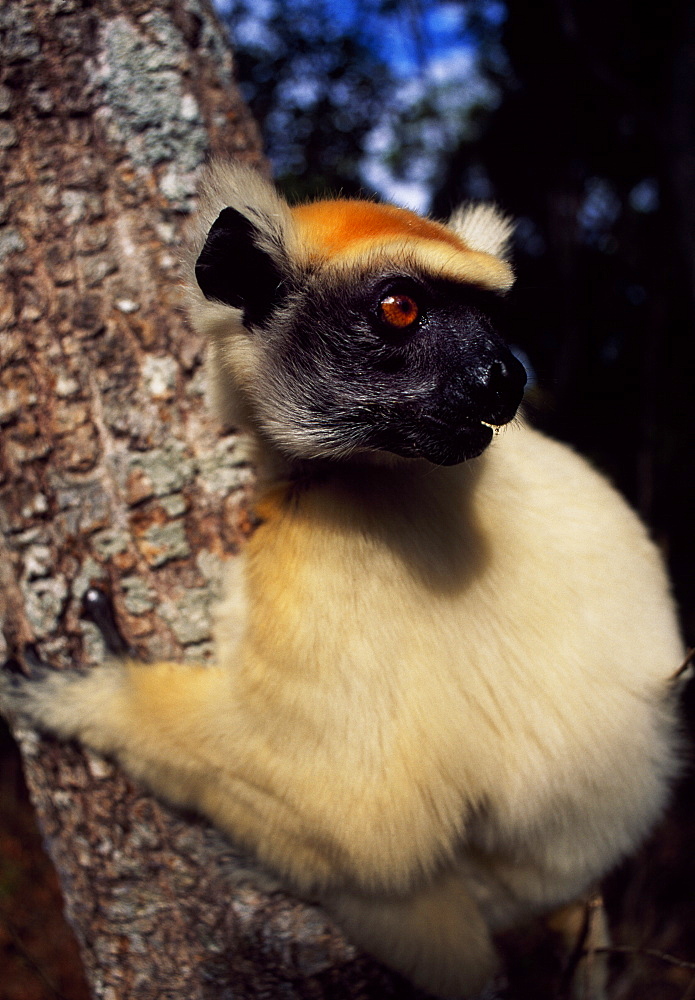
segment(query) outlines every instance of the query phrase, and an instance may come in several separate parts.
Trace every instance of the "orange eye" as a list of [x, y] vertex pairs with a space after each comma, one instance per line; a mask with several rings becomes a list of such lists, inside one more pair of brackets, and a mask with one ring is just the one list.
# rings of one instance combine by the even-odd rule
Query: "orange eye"
[[411, 326], [418, 319], [420, 312], [418, 305], [415, 300], [406, 295], [395, 294], [384, 297], [379, 304], [379, 314], [381, 319], [390, 326], [401, 329]]

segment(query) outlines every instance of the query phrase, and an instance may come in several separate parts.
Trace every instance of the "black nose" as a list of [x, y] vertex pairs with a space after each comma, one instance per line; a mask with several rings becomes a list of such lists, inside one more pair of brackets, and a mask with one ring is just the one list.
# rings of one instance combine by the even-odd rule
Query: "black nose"
[[523, 364], [510, 352], [505, 349], [504, 353], [499, 353], [494, 357], [485, 360], [476, 371], [476, 387], [475, 396], [479, 411], [478, 416], [480, 420], [494, 424], [506, 423], [513, 418], [522, 399], [527, 377]]

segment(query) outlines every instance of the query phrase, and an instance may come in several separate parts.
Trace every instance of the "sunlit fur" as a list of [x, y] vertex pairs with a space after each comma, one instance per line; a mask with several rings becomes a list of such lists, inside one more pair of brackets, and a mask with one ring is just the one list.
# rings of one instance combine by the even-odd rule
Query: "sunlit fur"
[[[171, 663], [110, 665], [83, 677], [57, 676], [26, 687], [17, 701], [44, 727], [117, 757], [131, 773], [176, 803], [197, 808], [301, 893], [319, 898], [356, 942], [430, 991], [445, 996], [468, 996], [484, 986], [497, 962], [490, 934], [576, 899], [640, 841], [660, 814], [675, 767], [674, 713], [668, 680], [683, 656], [671, 598], [659, 555], [639, 521], [609, 484], [578, 456], [517, 420], [504, 428], [479, 458], [445, 468], [418, 459], [377, 461], [367, 453], [314, 464], [292, 458], [292, 434], [280, 445], [258, 414], [265, 390], [260, 375], [263, 338], [242, 326], [240, 310], [207, 301], [191, 284], [191, 321], [210, 338], [213, 393], [223, 419], [241, 424], [255, 436], [261, 479], [256, 507], [260, 525], [230, 572], [227, 592], [217, 614], [217, 666], [199, 667]], [[347, 269], [346, 258], [396, 263], [407, 256], [457, 279], [507, 288], [511, 273], [503, 254], [509, 233], [507, 223], [489, 207], [455, 215], [456, 232], [367, 202], [357, 210], [372, 228], [321, 240], [322, 217], [336, 234], [346, 202], [290, 210], [269, 185], [248, 171], [220, 166], [210, 176], [194, 258], [221, 208], [231, 205], [261, 221], [263, 247], [299, 274], [319, 266]]]

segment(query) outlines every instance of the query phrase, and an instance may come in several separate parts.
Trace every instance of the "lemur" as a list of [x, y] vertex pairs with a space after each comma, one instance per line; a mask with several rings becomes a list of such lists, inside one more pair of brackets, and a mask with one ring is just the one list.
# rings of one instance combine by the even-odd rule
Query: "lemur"
[[499, 303], [514, 280], [507, 254], [512, 225], [493, 206], [462, 206], [445, 225], [374, 200], [335, 199], [290, 207], [269, 182], [246, 167], [218, 163], [209, 168], [187, 272], [191, 322], [208, 336], [211, 391], [223, 422], [246, 430], [254, 441], [259, 475], [255, 509], [259, 525], [232, 570], [217, 616], [215, 664], [112, 662], [85, 675], [62, 672], [4, 687], [7, 704], [46, 730], [116, 757], [130, 773], [176, 804], [197, 809], [299, 893], [320, 900], [356, 943], [430, 992], [445, 997], [469, 996], [482, 988], [497, 967], [493, 935], [578, 898], [643, 839], [662, 811], [677, 764], [677, 715], [669, 679], [684, 654], [662, 560], [641, 522], [606, 480], [570, 449], [533, 430], [518, 413], [527, 376], [498, 331]]

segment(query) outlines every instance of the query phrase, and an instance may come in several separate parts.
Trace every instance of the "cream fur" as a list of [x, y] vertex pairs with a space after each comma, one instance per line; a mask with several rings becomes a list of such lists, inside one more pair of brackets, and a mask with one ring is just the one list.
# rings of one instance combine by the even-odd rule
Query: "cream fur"
[[[442, 997], [469, 995], [483, 986], [496, 965], [491, 933], [572, 901], [636, 845], [660, 815], [675, 766], [674, 711], [669, 681], [683, 654], [661, 559], [638, 520], [607, 482], [574, 453], [518, 421], [501, 433], [479, 459], [445, 469], [416, 460], [376, 464], [357, 457], [295, 487], [277, 471], [288, 464], [257, 434], [267, 479], [257, 503], [262, 522], [233, 571], [217, 619], [217, 666], [209, 668], [172, 664], [109, 666], [77, 680], [58, 675], [25, 691], [31, 713], [44, 727], [118, 757], [131, 773], [177, 803], [198, 809], [302, 893], [317, 894], [359, 944]], [[257, 394], [253, 346], [231, 309], [199, 302], [192, 319], [211, 336], [219, 398], [254, 431]], [[278, 206], [255, 180], [251, 191], [264, 209]], [[290, 225], [279, 207], [280, 228]]]
[[450, 226], [472, 250], [483, 252], [506, 260], [509, 252], [509, 246], [514, 228], [513, 222], [493, 205], [485, 203], [468, 203], [460, 206], [452, 215], [449, 221]]

